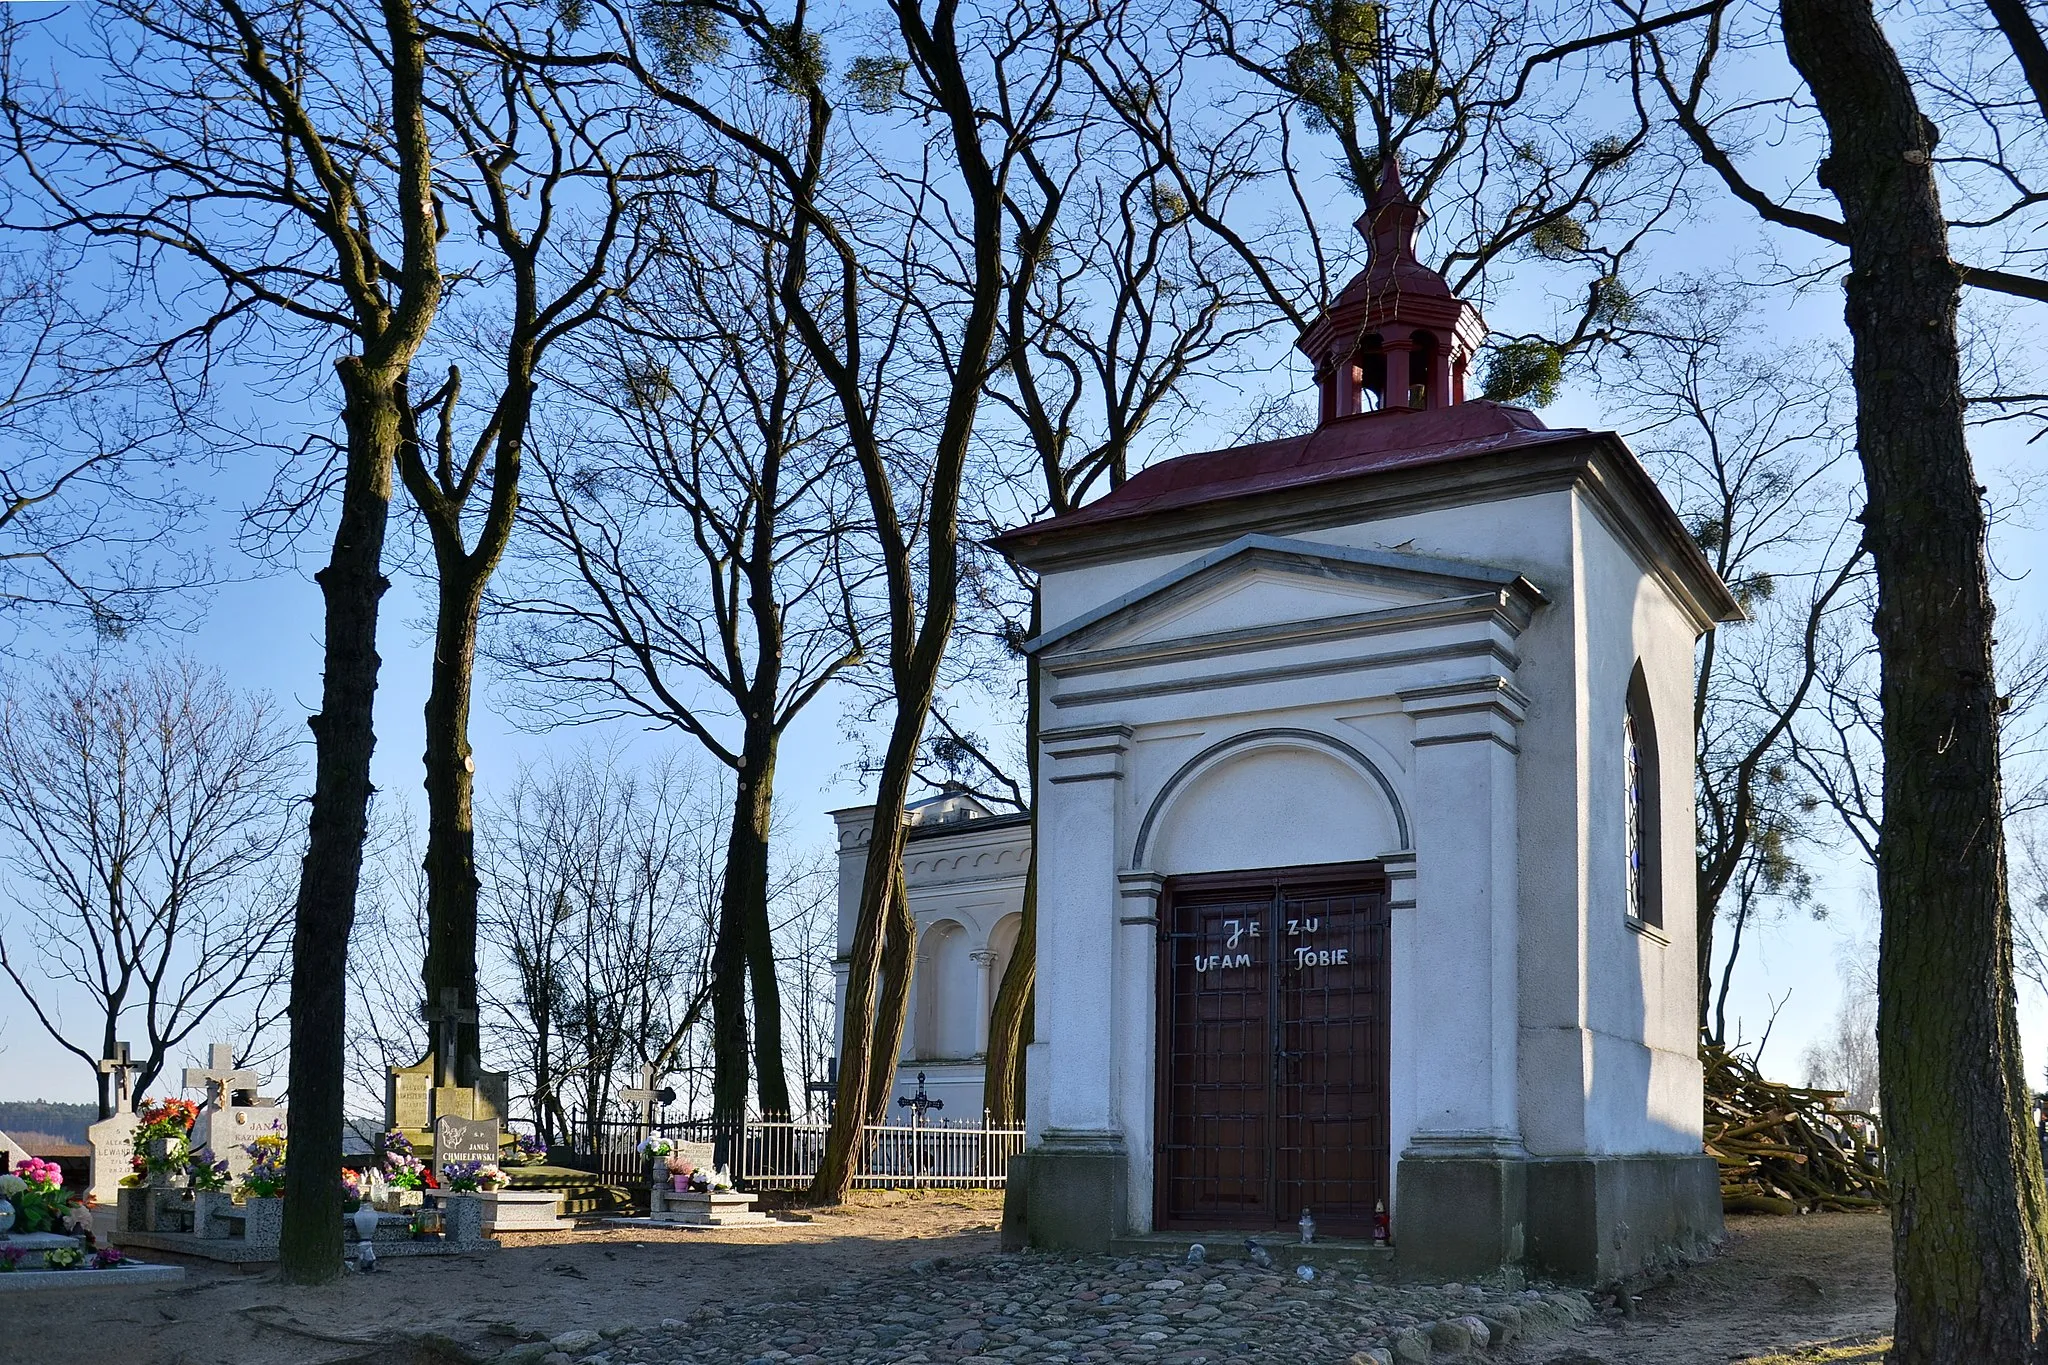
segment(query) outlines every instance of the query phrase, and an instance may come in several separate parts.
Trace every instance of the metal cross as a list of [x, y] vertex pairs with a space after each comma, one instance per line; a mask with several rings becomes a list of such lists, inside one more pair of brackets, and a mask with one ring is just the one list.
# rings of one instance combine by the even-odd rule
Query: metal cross
[[255, 1070], [235, 1067], [233, 1045], [225, 1043], [215, 1043], [210, 1046], [210, 1064], [203, 1068], [188, 1067], [183, 1070], [182, 1085], [189, 1089], [204, 1089], [207, 1093], [206, 1110], [214, 1112], [227, 1107], [235, 1090], [256, 1089], [262, 1082]]
[[130, 1074], [140, 1068], [131, 1061], [130, 1045], [127, 1041], [116, 1042], [113, 1055], [102, 1059], [98, 1064], [99, 1072], [113, 1076], [116, 1093], [113, 1112], [120, 1113], [127, 1111], [131, 1107]]
[[460, 993], [455, 987], [444, 987], [440, 992], [440, 1002], [437, 1008], [430, 1004], [422, 1006], [422, 1017], [434, 1025], [437, 1036], [434, 1048], [437, 1086], [450, 1087], [457, 1085], [459, 1072], [456, 1063], [459, 1041], [458, 1025], [477, 1021], [477, 1011], [460, 1007]]
[[899, 1107], [908, 1108], [913, 1111], [916, 1124], [921, 1126], [926, 1118], [927, 1112], [941, 1110], [945, 1107], [943, 1101], [929, 1097], [926, 1092], [926, 1074], [920, 1070], [917, 1076], [918, 1087], [913, 1096], [899, 1097], [897, 1101]]

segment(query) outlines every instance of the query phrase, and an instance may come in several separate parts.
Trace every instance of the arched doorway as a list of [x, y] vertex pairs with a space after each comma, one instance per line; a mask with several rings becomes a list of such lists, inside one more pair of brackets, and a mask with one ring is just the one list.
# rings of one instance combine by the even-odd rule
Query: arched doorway
[[[1158, 1227], [1292, 1227], [1305, 1208], [1331, 1234], [1369, 1236], [1375, 1209], [1391, 1189], [1391, 957], [1388, 877], [1376, 855], [1405, 848], [1407, 821], [1388, 779], [1362, 752], [1328, 736], [1269, 730], [1228, 740], [1195, 757], [1161, 789], [1145, 824], [1164, 880], [1160, 904], [1154, 1218]], [[1240, 812], [1283, 798], [1300, 814], [1285, 831], [1245, 840]], [[1305, 860], [1289, 866], [1249, 866], [1262, 856]], [[1352, 860], [1306, 862], [1319, 854]]]

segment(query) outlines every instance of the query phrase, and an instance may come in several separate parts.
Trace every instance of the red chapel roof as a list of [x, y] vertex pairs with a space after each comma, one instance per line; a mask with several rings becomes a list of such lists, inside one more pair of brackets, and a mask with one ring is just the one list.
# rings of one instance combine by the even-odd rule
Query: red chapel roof
[[1073, 530], [1282, 490], [1299, 488], [1583, 438], [1591, 433], [1580, 429], [1550, 430], [1525, 409], [1474, 399], [1442, 408], [1372, 411], [1334, 419], [1303, 435], [1222, 450], [1185, 455], [1147, 467], [1105, 497], [1061, 517], [1042, 519], [995, 536], [995, 544], [1007, 546]]

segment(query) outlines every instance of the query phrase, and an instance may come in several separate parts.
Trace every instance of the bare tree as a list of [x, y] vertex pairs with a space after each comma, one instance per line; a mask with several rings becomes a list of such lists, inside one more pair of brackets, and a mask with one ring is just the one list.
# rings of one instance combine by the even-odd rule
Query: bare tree
[[177, 481], [177, 466], [193, 454], [183, 427], [197, 416], [176, 358], [156, 355], [127, 338], [119, 300], [92, 300], [82, 279], [88, 266], [69, 245], [22, 243], [18, 234], [0, 263], [0, 423], [0, 611], [15, 629], [46, 620], [83, 625], [101, 639], [121, 639], [207, 576], [203, 560], [176, 543], [197, 511], [197, 499]]
[[560, 439], [539, 456], [542, 487], [527, 506], [528, 546], [503, 605], [514, 614], [504, 656], [541, 684], [540, 723], [631, 717], [683, 732], [732, 773], [734, 794], [713, 965], [714, 1109], [729, 1116], [744, 1110], [749, 1079], [746, 989], [752, 985], [752, 1060], [762, 1113], [790, 1113], [770, 909], [770, 838], [779, 747], [790, 724], [861, 656], [856, 600], [863, 590], [860, 496], [845, 465], [837, 403], [796, 340], [781, 294], [794, 263], [776, 239], [789, 228], [787, 205], [742, 188], [762, 173], [740, 166], [724, 192], [747, 202], [768, 232], [739, 227], [692, 190], [667, 195], [651, 207], [661, 245], [609, 324], [558, 365], [556, 380], [570, 396], [558, 416]]
[[820, 1087], [827, 1083], [836, 1030], [836, 986], [834, 963], [838, 953], [837, 858], [823, 850], [788, 867], [774, 897], [777, 960], [788, 984], [783, 996], [785, 1015], [784, 1029], [805, 1109], [812, 1110]]
[[[1966, 216], [1951, 229], [1937, 176], [1939, 131], [1925, 110], [1957, 88], [1955, 60], [1915, 75], [1867, 0], [1781, 0], [1776, 28], [1803, 89], [1717, 104], [1709, 84], [1733, 23], [1769, 38], [1757, 12], [1718, 4], [1697, 32], [1645, 35], [1651, 72], [1677, 123], [1728, 189], [1765, 219], [1847, 251], [1846, 307], [1867, 503], [1863, 520], [1875, 576], [1884, 786], [1875, 855], [1881, 912], [1879, 1037], [1891, 1174], [1897, 1299], [1893, 1359], [1906, 1365], [1966, 1358], [2040, 1360], [2048, 1355], [2048, 1208], [2018, 1039], [2000, 777], [2000, 731], [1985, 512], [1966, 440], [1962, 357], [1956, 321], [1964, 286], [2048, 300], [2048, 282], [2023, 271], [2033, 258], [1995, 243], [1974, 263], [1952, 255], [1987, 250], [1982, 234], [2024, 228], [2039, 199], [2025, 186], [2028, 141], [2001, 139], [2013, 107], [1997, 108], [2000, 87], [2031, 90], [2030, 68], [2042, 42], [2027, 11], [2011, 6], [1969, 79], [1982, 134], [1963, 133], [1960, 166], [1943, 168]], [[1811, 155], [1788, 191], [1758, 186], [1729, 151], [1747, 121], [1790, 117]], [[1988, 171], [2004, 202], [1978, 199], [1977, 171]], [[1804, 190], [1807, 164], [1839, 216]], [[2019, 128], [2035, 139], [2040, 127], [2027, 110]]]
[[[444, 383], [406, 410], [406, 439], [398, 446], [398, 470], [431, 546], [436, 597], [431, 685], [425, 709], [426, 740], [428, 943], [421, 974], [426, 1002], [451, 989], [467, 1009], [477, 1005], [478, 882], [473, 819], [474, 759], [468, 736], [480, 613], [486, 589], [512, 535], [519, 505], [521, 470], [548, 351], [599, 317], [606, 302], [635, 269], [629, 201], [661, 166], [645, 148], [636, 94], [613, 80], [549, 67], [525, 67], [452, 40], [437, 50], [444, 77], [425, 102], [464, 164], [440, 180], [444, 202], [465, 218], [481, 249], [463, 270], [477, 288], [468, 308], [442, 315], [458, 336], [427, 348], [453, 354]], [[563, 22], [558, 6], [500, 3], [435, 12], [429, 21], [452, 39], [482, 33], [545, 44]], [[479, 1057], [478, 1024], [463, 1024], [451, 1064], [459, 1084], [474, 1084]], [[463, 361], [484, 375], [490, 391], [465, 403]]]
[[427, 885], [417, 812], [402, 800], [381, 797], [373, 803], [362, 885], [347, 959], [349, 1003], [348, 1081], [361, 1114], [383, 1114], [390, 1071], [417, 1063], [428, 1043], [428, 1027], [418, 1008], [419, 967], [427, 948]]
[[[142, 1038], [134, 1096], [139, 1099], [164, 1071], [168, 1057], [202, 1025], [275, 983], [290, 921], [289, 897], [278, 877], [281, 853], [294, 831], [292, 808], [300, 759], [266, 700], [236, 694], [221, 674], [184, 661], [163, 661], [124, 675], [66, 666], [11, 685], [0, 713], [0, 834], [16, 874], [11, 932], [0, 932], [0, 966], [46, 1033], [96, 1077], [102, 1118], [114, 1102], [98, 1062], [135, 1029]], [[80, 1002], [83, 1017], [65, 1021], [65, 1001]]]
[[[1027, 145], [1058, 112], [1064, 70], [1055, 55], [1072, 31], [1061, 15], [1025, 10], [963, 12], [956, 0], [940, 0], [929, 12], [911, 0], [891, 3], [889, 51], [848, 64], [846, 86], [832, 81], [824, 38], [802, 6], [786, 12], [738, 0], [704, 5], [656, 4], [632, 20], [598, 1], [585, 8], [606, 18], [607, 53], [735, 158], [761, 167], [791, 216], [783, 245], [792, 263], [780, 292], [794, 335], [832, 393], [867, 501], [889, 620], [881, 660], [894, 692], [849, 973], [838, 1103], [812, 1197], [837, 1202], [849, 1188], [859, 1131], [877, 1096], [876, 1075], [892, 1070], [907, 1007], [913, 926], [900, 882], [904, 808], [943, 659], [957, 618], [962, 485], [983, 394], [992, 371], [1011, 235], [1001, 191]], [[751, 202], [734, 197], [720, 206], [735, 223], [758, 225]], [[730, 43], [735, 57], [716, 73], [697, 68], [704, 54]], [[774, 119], [760, 120], [754, 96], [777, 91]]]
[[[1239, 255], [1282, 315], [1304, 329], [1343, 282], [1346, 250], [1316, 226], [1326, 197], [1319, 186], [1332, 162], [1353, 203], [1378, 183], [1387, 157], [1399, 162], [1409, 195], [1431, 215], [1422, 249], [1458, 294], [1485, 305], [1499, 300], [1509, 279], [1548, 286], [1554, 315], [1537, 328], [1496, 338], [1486, 364], [1485, 397], [1547, 404], [1556, 396], [1566, 358], [1628, 334], [1636, 286], [1628, 277], [1641, 245], [1687, 197], [1687, 167], [1667, 131], [1628, 90], [1636, 39], [1706, 13], [1707, 5], [1637, 16], [1607, 28], [1588, 7], [1537, 0], [1287, 0], [1277, 5], [1166, 1], [1118, 8], [1091, 66], [1120, 113], [1153, 147], [1167, 179], [1202, 228]], [[1191, 87], [1179, 119], [1165, 118], [1163, 95]], [[1203, 191], [1217, 182], [1230, 186], [1225, 196]]]
[[570, 759], [525, 772], [496, 809], [487, 850], [486, 940], [491, 949], [484, 985], [505, 1022], [503, 1043], [533, 1104], [536, 1126], [545, 1138], [559, 1140], [573, 1134], [577, 1120], [609, 1119], [616, 1088], [647, 1064], [663, 1075], [681, 1070], [688, 1039], [704, 1019], [718, 848], [722, 845], [721, 794], [683, 765], [665, 762], [641, 774], [622, 767], [613, 752], [589, 749]]
[[1878, 1112], [1880, 1097], [1877, 1033], [1877, 958], [1875, 944], [1860, 942], [1846, 946], [1837, 964], [1842, 996], [1828, 1034], [1808, 1047], [1802, 1058], [1808, 1085], [1845, 1092], [1845, 1106], [1868, 1113]]
[[[67, 240], [100, 240], [167, 305], [166, 344], [271, 368], [308, 386], [340, 426], [332, 550], [317, 578], [326, 608], [321, 709], [314, 717], [315, 777], [293, 935], [290, 1086], [296, 1161], [313, 1170], [338, 1166], [344, 1107], [345, 962], [366, 836], [377, 677], [376, 628], [394, 463], [408, 423], [407, 375], [443, 297], [440, 214], [429, 102], [434, 75], [420, 18], [412, 0], [384, 0], [373, 13], [327, 0], [109, 0], [90, 23], [51, 29], [9, 13], [0, 91], [15, 169], [34, 194], [16, 202], [15, 226]], [[340, 1274], [340, 1192], [332, 1180], [289, 1185], [279, 1263], [288, 1280], [319, 1283]], [[30, 51], [89, 75], [75, 88], [30, 78]], [[310, 380], [324, 362], [333, 366], [332, 388]], [[330, 422], [317, 422], [306, 439], [329, 440]]]

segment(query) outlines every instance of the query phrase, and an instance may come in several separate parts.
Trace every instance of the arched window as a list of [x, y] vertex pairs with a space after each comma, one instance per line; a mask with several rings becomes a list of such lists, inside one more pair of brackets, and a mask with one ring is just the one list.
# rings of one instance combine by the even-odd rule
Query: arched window
[[1641, 666], [1637, 665], [1629, 687], [1622, 728], [1623, 792], [1623, 842], [1627, 913], [1631, 921], [1650, 926], [1661, 926], [1661, 846], [1659, 810], [1659, 773], [1655, 726]]

